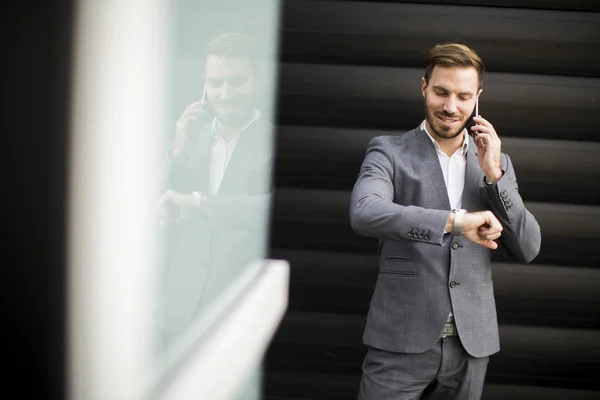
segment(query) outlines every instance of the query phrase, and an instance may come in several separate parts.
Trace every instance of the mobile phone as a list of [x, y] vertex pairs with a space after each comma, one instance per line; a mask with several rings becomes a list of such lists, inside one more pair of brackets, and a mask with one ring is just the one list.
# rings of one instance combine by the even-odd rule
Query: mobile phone
[[205, 80], [203, 91], [202, 98], [201, 98], [204, 103], [203, 109], [204, 111], [208, 116], [208, 118], [213, 118], [215, 114], [213, 109], [211, 105], [209, 103], [207, 99], [207, 84]]
[[467, 126], [467, 131], [475, 140], [477, 133], [471, 129], [476, 125], [476, 123], [473, 119], [474, 117], [479, 115], [478, 108], [478, 100], [479, 96], [476, 97], [476, 102], [474, 110], [468, 121]]

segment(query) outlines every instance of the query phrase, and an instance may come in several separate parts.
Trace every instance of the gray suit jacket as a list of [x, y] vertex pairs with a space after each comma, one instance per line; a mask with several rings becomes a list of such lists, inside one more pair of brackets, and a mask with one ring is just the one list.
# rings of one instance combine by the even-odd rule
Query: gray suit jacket
[[[369, 311], [363, 339], [367, 345], [389, 351], [411, 353], [423, 352], [432, 347], [441, 334], [450, 311], [454, 313], [455, 322], [461, 342], [469, 354], [476, 357], [486, 356], [499, 351], [499, 339], [491, 267], [491, 251], [463, 238], [443, 233], [446, 221], [451, 209], [442, 172], [434, 146], [426, 132], [418, 128], [401, 135], [376, 137], [370, 143], [351, 197], [350, 216], [352, 228], [359, 234], [378, 239], [380, 246], [379, 273]], [[532, 214], [526, 209], [518, 192], [517, 180], [509, 156], [502, 154], [503, 177], [493, 186], [484, 185], [484, 175], [478, 163], [475, 144], [470, 136], [462, 206], [469, 211], [491, 210], [504, 226], [501, 243], [513, 257], [522, 262], [529, 262], [537, 256], [541, 241], [540, 228]]]

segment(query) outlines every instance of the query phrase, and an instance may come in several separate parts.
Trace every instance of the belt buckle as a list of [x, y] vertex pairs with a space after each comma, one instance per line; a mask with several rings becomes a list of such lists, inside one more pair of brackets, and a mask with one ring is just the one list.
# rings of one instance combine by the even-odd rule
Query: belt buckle
[[440, 337], [441, 338], [445, 338], [456, 335], [456, 329], [454, 324], [452, 323], [449, 323], [445, 324], [443, 331]]

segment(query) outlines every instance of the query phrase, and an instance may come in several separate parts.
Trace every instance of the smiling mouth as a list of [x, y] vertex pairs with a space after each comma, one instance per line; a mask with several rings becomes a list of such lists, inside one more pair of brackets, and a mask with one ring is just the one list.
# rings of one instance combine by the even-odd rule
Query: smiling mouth
[[451, 125], [457, 122], [459, 122], [459, 119], [449, 118], [441, 116], [438, 115], [438, 118], [446, 125]]

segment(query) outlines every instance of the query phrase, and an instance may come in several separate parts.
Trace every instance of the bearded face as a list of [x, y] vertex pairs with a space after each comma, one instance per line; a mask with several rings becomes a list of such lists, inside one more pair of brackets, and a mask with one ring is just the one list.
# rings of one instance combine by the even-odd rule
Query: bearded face
[[467, 125], [473, 112], [478, 91], [478, 77], [477, 70], [473, 67], [444, 67], [436, 66], [433, 70], [428, 84], [422, 79], [422, 88], [427, 124], [432, 134], [441, 139], [453, 139], [462, 133]]

